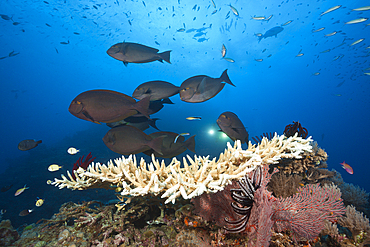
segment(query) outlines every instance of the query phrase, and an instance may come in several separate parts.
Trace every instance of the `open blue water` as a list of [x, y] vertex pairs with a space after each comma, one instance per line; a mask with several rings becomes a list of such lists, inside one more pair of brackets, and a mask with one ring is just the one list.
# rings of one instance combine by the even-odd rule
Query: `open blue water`
[[[164, 80], [178, 86], [187, 78], [197, 75], [219, 77], [226, 68], [235, 87], [228, 85], [215, 97], [203, 103], [189, 103], [181, 101], [178, 95], [172, 97], [173, 105], [168, 105], [151, 117], [160, 118], [157, 125], [160, 130], [196, 134], [196, 154], [217, 156], [226, 146], [227, 139], [221, 137], [221, 133], [209, 134], [210, 129], [218, 130], [216, 120], [223, 111], [231, 111], [237, 114], [247, 128], [250, 137], [267, 132], [282, 134], [286, 125], [298, 121], [329, 155], [328, 165], [342, 173], [345, 182], [357, 184], [369, 191], [370, 116], [369, 87], [370, 78], [369, 74], [369, 21], [353, 24], [344, 23], [359, 18], [370, 18], [370, 11], [352, 11], [352, 9], [369, 5], [369, 1], [271, 1], [227, 1], [214, 0], [216, 7], [208, 0], [135, 1], [123, 0], [95, 1], [61, 0], [1, 0], [0, 5], [0, 30], [1, 126], [0, 171], [5, 178], [0, 183], [0, 187], [13, 184], [12, 188], [1, 195], [1, 208], [6, 208], [8, 213], [34, 207], [36, 197], [45, 198], [45, 205], [29, 219], [11, 219], [18, 224], [50, 216], [51, 204], [58, 205], [71, 199], [102, 199], [104, 193], [72, 192], [47, 185], [46, 180], [65, 174], [79, 156], [68, 155], [66, 151], [71, 145], [79, 148], [81, 156], [92, 152], [97, 161], [104, 162], [119, 155], [112, 152], [102, 143], [102, 138], [109, 129], [105, 124], [99, 125], [76, 118], [68, 112], [69, 103], [81, 92], [93, 89], [110, 89], [130, 95], [139, 84], [153, 80]], [[171, 64], [157, 62], [125, 65], [106, 54], [110, 46], [123, 41], [134, 42], [157, 48], [160, 52], [171, 50]], [[17, 149], [18, 143], [25, 139], [43, 140], [42, 144], [32, 150], [23, 152]], [[275, 37], [269, 37], [258, 42], [257, 34], [282, 25], [284, 30]], [[63, 164], [63, 169], [52, 174], [46, 170], [51, 163]], [[339, 164], [345, 161], [354, 168], [354, 175], [347, 174]], [[14, 192], [26, 184], [30, 187], [22, 196], [14, 197]], [[221, 49], [223, 43], [227, 49], [226, 57], [234, 59], [234, 64], [222, 58]], [[269, 21], [254, 20], [251, 16], [268, 16], [273, 15]], [[188, 116], [202, 116], [202, 121], [187, 121]], [[339, 9], [320, 16], [326, 10], [340, 4]], [[188, 30], [206, 28], [200, 36], [194, 37], [199, 32]], [[239, 17], [233, 13], [230, 4], [239, 12]], [[351, 46], [358, 39], [365, 40]], [[325, 36], [335, 31], [335, 36]], [[146, 133], [156, 131], [151, 127]], [[115, 198], [110, 193], [106, 199]], [[323, 27], [322, 31], [312, 32]]]

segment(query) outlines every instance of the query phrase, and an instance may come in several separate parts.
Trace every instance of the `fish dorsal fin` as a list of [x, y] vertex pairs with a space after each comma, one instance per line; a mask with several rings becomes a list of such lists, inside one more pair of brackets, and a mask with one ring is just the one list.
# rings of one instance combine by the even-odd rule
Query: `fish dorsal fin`
[[200, 93], [201, 94], [205, 92], [206, 86], [206, 78], [208, 77], [204, 77], [199, 85], [197, 90], [199, 94]]
[[94, 91], [108, 92], [110, 93], [122, 96], [123, 97], [133, 103], [136, 103], [136, 100], [132, 98], [132, 97], [122, 93], [115, 91], [111, 90], [107, 90], [101, 89], [103, 90], [97, 89], [99, 90], [91, 90]]

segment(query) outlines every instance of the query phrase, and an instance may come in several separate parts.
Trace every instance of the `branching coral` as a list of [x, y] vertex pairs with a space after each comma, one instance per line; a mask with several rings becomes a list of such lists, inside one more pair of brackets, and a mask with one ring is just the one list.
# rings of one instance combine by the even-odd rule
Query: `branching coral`
[[351, 205], [350, 205], [346, 207], [346, 211], [345, 216], [342, 217], [338, 219], [338, 223], [343, 226], [347, 228], [351, 231], [352, 235], [353, 239], [354, 238], [360, 234], [361, 232], [370, 234], [370, 230], [369, 219], [365, 216], [364, 216], [362, 212], [357, 211], [355, 207]]
[[291, 196], [297, 192], [297, 188], [301, 187], [303, 185], [302, 182], [302, 177], [297, 174], [289, 175], [287, 175], [281, 172], [278, 172], [273, 175], [268, 185], [268, 190], [273, 192], [276, 197], [281, 197], [285, 198]]
[[68, 173], [69, 179], [62, 175], [62, 179], [56, 179], [52, 184], [61, 188], [79, 189], [80, 190], [99, 187], [106, 188], [111, 188], [110, 185], [122, 186], [123, 189], [120, 195], [142, 196], [148, 194], [161, 195], [162, 198], [167, 198], [166, 203], [170, 202], [174, 203], [176, 199], [181, 196], [185, 199], [189, 199], [207, 192], [216, 192], [224, 189], [226, 185], [230, 184], [232, 179], [239, 179], [262, 164], [273, 164], [278, 162], [282, 158], [301, 158], [300, 154], [303, 152], [311, 152], [310, 138], [304, 139], [296, 135], [292, 137], [276, 136], [271, 140], [264, 138], [258, 146], [253, 145], [249, 141], [248, 150], [242, 150], [240, 141], [236, 141], [233, 148], [228, 142], [228, 148], [222, 153], [216, 162], [216, 158], [209, 160], [209, 157], [199, 157], [183, 159], [183, 169], [180, 162], [175, 157], [167, 167], [162, 159], [161, 163], [152, 156], [152, 163], [146, 164], [142, 158], [138, 167], [136, 157], [130, 155], [127, 159], [123, 157], [115, 160], [115, 166], [111, 160], [107, 166], [99, 163], [90, 165], [86, 171], [80, 167], [75, 174], [76, 180]]

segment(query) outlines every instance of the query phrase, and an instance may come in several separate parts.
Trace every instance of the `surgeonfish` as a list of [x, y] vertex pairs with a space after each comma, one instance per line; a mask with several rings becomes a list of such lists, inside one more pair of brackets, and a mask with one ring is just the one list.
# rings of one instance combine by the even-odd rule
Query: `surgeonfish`
[[154, 139], [161, 137], [163, 137], [162, 145], [161, 147], [162, 153], [160, 154], [155, 151], [151, 149], [143, 152], [145, 154], [150, 156], [154, 153], [155, 157], [170, 158], [174, 157], [186, 151], [187, 149], [191, 151], [191, 152], [195, 152], [195, 135], [192, 136], [185, 140], [185, 137], [181, 135], [177, 138], [176, 143], [174, 141], [178, 135], [177, 133], [171, 132], [161, 132], [163, 131], [159, 132], [151, 133], [149, 136]]
[[227, 68], [219, 78], [212, 78], [208, 76], [204, 75], [193, 76], [193, 77], [187, 79], [181, 84], [180, 89], [180, 99], [183, 101], [193, 103], [198, 103], [206, 101], [212, 98], [218, 94], [222, 90], [225, 85], [224, 81], [225, 82], [233, 86], [235, 86], [231, 81], [227, 73]]
[[17, 190], [14, 196], [17, 196], [21, 194], [27, 189], [29, 189], [29, 187], [26, 187], [26, 184], [24, 187]]
[[320, 16], [322, 16], [328, 13], [338, 9], [342, 6], [340, 5], [336, 5], [338, 6], [335, 6], [331, 8], [330, 8], [322, 13], [321, 14]]
[[283, 31], [284, 29], [284, 28], [280, 26], [275, 26], [277, 27], [274, 27], [266, 31], [264, 35], [260, 36], [258, 36], [259, 40], [259, 42], [263, 39], [265, 39], [269, 37], [273, 37], [273, 36], [277, 37], [277, 34]]
[[170, 63], [170, 51], [166, 51], [162, 53], [158, 53], [158, 49], [136, 43], [122, 42], [123, 43], [118, 43], [114, 45], [107, 50], [107, 54], [112, 57], [118, 60], [123, 62], [126, 67], [128, 63], [146, 63], [156, 61], [163, 62], [163, 60]]
[[164, 137], [153, 138], [146, 134], [138, 128], [131, 126], [127, 125], [123, 125], [110, 129], [103, 138], [103, 141], [108, 148], [114, 152], [125, 155], [136, 154], [152, 149], [156, 151], [157, 153], [161, 154], [162, 152], [161, 148], [163, 139]]
[[128, 117], [136, 114], [139, 112], [149, 119], [148, 110], [150, 102], [150, 98], [145, 98], [137, 102], [131, 97], [122, 93], [110, 90], [89, 90], [80, 94], [74, 99], [72, 101], [69, 107], [69, 112], [73, 115], [81, 119], [97, 123], [107, 123], [119, 121]]
[[228, 137], [234, 141], [236, 140], [240, 140], [242, 144], [244, 143], [248, 143], [249, 134], [248, 133], [245, 128], [243, 124], [236, 114], [232, 112], [224, 112], [218, 117], [217, 122], [217, 123], [220, 128]]
[[164, 81], [151, 81], [140, 84], [134, 91], [132, 97], [141, 100], [147, 97], [150, 97], [150, 101], [154, 101], [159, 100], [166, 99], [174, 95], [179, 93], [180, 87], [174, 85], [168, 82]]
[[26, 151], [34, 148], [38, 146], [38, 144], [42, 143], [42, 140], [37, 141], [30, 139], [25, 140], [21, 141], [18, 145], [18, 149], [22, 151]]
[[73, 147], [69, 147], [71, 148], [68, 148], [67, 152], [72, 155], [73, 155], [77, 154], [80, 150], [77, 149]]

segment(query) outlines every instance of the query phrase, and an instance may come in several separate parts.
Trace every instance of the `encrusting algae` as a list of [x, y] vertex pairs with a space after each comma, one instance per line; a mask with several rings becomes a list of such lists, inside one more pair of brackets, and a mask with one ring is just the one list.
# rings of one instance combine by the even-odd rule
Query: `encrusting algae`
[[210, 161], [209, 156], [205, 157], [200, 157], [195, 155], [194, 159], [187, 155], [187, 159], [183, 158], [183, 164], [174, 157], [168, 167], [162, 159], [161, 163], [152, 156], [152, 161], [149, 165], [142, 158], [138, 167], [135, 155], [131, 155], [127, 158], [123, 157], [108, 162], [107, 166], [99, 163], [93, 163], [85, 170], [81, 167], [74, 171], [76, 179], [73, 179], [71, 174], [67, 171], [69, 179], [62, 174], [62, 179], [55, 178], [51, 184], [57, 186], [61, 189], [66, 187], [73, 190], [82, 190], [90, 188], [99, 188], [114, 189], [111, 187], [122, 187], [121, 196], [141, 196], [149, 194], [153, 194], [156, 196], [161, 194], [161, 198], [167, 198], [166, 204], [170, 202], [175, 203], [176, 198], [181, 196], [185, 199], [190, 199], [206, 192], [216, 192], [221, 190], [233, 180], [239, 179], [257, 167], [266, 164], [276, 164], [282, 158], [303, 158], [299, 155], [305, 151], [312, 152], [311, 137], [304, 139], [295, 135], [288, 138], [283, 135], [279, 136], [277, 134], [270, 140], [263, 138], [261, 143], [256, 146], [248, 142], [248, 149], [242, 150], [240, 141], [236, 141], [233, 148], [228, 142], [227, 149], [220, 156], [218, 160], [214, 158]]

